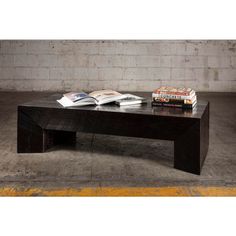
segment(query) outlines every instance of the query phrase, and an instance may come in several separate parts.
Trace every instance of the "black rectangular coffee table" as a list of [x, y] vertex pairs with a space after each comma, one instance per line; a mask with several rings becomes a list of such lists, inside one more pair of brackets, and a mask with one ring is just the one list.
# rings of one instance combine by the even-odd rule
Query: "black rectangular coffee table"
[[157, 139], [170, 140], [174, 140], [174, 168], [196, 174], [200, 174], [208, 150], [209, 140], [209, 103], [205, 101], [199, 101], [195, 110], [183, 110], [179, 108], [157, 107], [152, 107], [150, 101], [145, 105], [139, 106], [119, 107], [114, 104], [110, 105], [77, 107], [63, 108], [56, 100], [61, 98], [62, 94], [56, 94], [49, 97], [43, 98], [39, 100], [26, 103], [18, 106], [17, 143], [17, 153], [34, 153], [43, 152], [55, 145], [60, 144], [75, 144], [76, 140], [76, 132], [84, 132], [113, 135]]

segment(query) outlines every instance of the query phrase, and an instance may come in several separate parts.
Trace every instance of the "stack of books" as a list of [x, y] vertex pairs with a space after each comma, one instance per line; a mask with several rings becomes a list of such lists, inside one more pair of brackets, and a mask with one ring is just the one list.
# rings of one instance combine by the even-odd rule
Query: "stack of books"
[[192, 88], [170, 87], [162, 86], [154, 91], [152, 94], [152, 106], [160, 106], [177, 107], [189, 109], [191, 109], [195, 107], [197, 103], [197, 97], [195, 92]]

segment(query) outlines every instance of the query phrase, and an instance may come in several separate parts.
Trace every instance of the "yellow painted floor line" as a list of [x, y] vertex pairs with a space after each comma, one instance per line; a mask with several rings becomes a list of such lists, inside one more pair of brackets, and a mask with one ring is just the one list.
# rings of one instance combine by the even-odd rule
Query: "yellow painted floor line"
[[36, 188], [25, 188], [27, 189], [7, 187], [0, 188], [0, 196], [236, 196], [236, 187], [190, 187], [181, 186], [177, 187], [105, 187], [83, 188], [60, 188], [56, 189]]

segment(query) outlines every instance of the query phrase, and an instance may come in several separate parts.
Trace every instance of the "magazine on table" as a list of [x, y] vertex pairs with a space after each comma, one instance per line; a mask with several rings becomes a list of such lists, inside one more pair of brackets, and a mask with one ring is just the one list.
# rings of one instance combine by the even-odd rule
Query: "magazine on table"
[[118, 100], [114, 102], [118, 105], [121, 106], [137, 105], [140, 104], [147, 103], [146, 99], [145, 98], [130, 94], [125, 94], [126, 97]]
[[[65, 94], [64, 93], [62, 98], [58, 100], [57, 101], [64, 107], [76, 106], [97, 105], [101, 105], [109, 103], [115, 102], [117, 101], [119, 105], [119, 103], [122, 99], [126, 99], [132, 97], [132, 101], [129, 105], [140, 103], [142, 98], [134, 95], [128, 94], [122, 94], [118, 92], [111, 90], [101, 90], [99, 91], [95, 91], [90, 93], [80, 92], [70, 92]], [[135, 97], [138, 102], [134, 103]]]

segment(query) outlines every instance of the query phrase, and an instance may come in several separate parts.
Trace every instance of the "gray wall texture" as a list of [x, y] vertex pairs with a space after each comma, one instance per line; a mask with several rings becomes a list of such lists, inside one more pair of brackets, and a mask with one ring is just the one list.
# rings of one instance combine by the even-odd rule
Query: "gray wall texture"
[[123, 91], [151, 91], [162, 85], [181, 86], [191, 87], [197, 91], [217, 91], [236, 92], [236, 41], [228, 40], [221, 41], [215, 40], [211, 41], [199, 40], [195, 41], [171, 40], [132, 41], [122, 40], [103, 41], [101, 40], [68, 40], [64, 41], [52, 40], [27, 40], [7, 41], [0, 41], [0, 89], [5, 90], [28, 91], [48, 91], [95, 90], [107, 88]]

